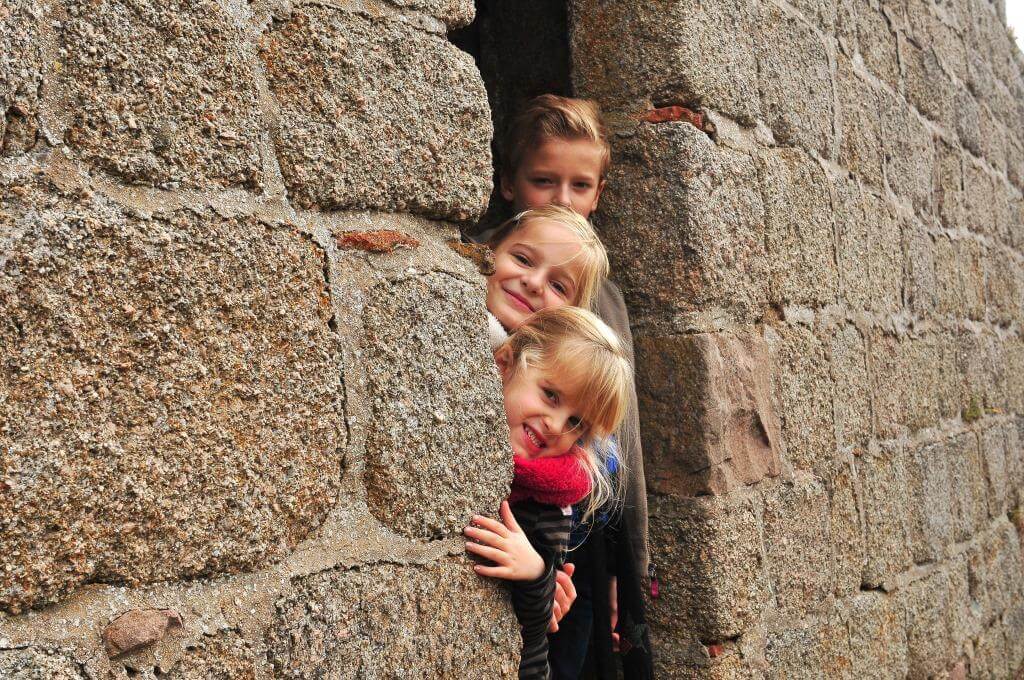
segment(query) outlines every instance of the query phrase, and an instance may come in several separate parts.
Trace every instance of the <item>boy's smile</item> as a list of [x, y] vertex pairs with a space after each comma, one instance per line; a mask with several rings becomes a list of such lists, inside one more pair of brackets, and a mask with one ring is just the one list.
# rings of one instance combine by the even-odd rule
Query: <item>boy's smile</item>
[[513, 330], [535, 312], [545, 308], [575, 304], [579, 294], [578, 286], [581, 264], [575, 259], [582, 247], [577, 237], [565, 226], [553, 221], [537, 219], [530, 222], [504, 240], [496, 249], [494, 255], [494, 273], [487, 278], [486, 306], [506, 329]]
[[517, 211], [553, 203], [569, 207], [587, 219], [596, 208], [605, 183], [601, 176], [605, 151], [599, 143], [586, 139], [571, 139], [549, 138], [525, 153], [513, 177], [501, 179], [501, 195], [512, 204]]

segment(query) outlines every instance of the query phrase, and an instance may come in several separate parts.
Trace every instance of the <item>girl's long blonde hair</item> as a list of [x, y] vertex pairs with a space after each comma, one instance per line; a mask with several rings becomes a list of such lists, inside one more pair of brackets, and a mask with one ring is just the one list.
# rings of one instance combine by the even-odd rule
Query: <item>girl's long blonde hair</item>
[[[565, 306], [541, 310], [530, 317], [504, 342], [511, 352], [511, 368], [513, 372], [531, 366], [545, 373], [579, 405], [585, 428], [580, 434], [581, 448], [586, 454], [578, 458], [591, 481], [591, 491], [584, 504], [584, 520], [589, 519], [597, 509], [609, 501], [617, 501], [621, 495], [612, 483], [607, 460], [603, 459], [610, 447], [594, 447], [595, 440], [608, 437], [618, 429], [626, 412], [632, 380], [632, 370], [622, 343], [613, 330], [591, 312], [577, 307]], [[620, 455], [618, 462], [618, 479], [622, 481], [625, 471]]]

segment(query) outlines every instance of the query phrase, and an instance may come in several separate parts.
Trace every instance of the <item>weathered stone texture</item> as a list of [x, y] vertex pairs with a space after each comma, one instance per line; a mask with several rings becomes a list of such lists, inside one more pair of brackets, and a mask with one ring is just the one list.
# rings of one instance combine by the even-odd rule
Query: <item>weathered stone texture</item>
[[770, 383], [771, 360], [763, 338], [753, 332], [740, 330], [734, 333], [698, 334], [666, 338], [641, 336], [636, 337], [636, 352], [640, 356], [638, 382], [642, 387], [639, 395], [648, 488], [653, 492], [683, 495], [722, 494], [744, 484], [751, 484], [780, 473], [781, 431]]
[[771, 4], [764, 4], [759, 19], [760, 29], [757, 46], [757, 55], [761, 102], [763, 116], [778, 140], [784, 144], [800, 146], [831, 158], [833, 137], [833, 87], [828, 52], [821, 38], [795, 17]]
[[764, 213], [754, 164], [748, 155], [716, 147], [706, 135], [689, 124], [675, 123], [637, 125], [633, 134], [620, 142], [601, 205], [601, 214], [596, 221], [628, 305], [640, 316], [655, 313], [662, 319], [704, 308], [723, 308], [739, 319], [759, 318], [765, 299], [765, 267], [763, 226]]
[[83, 582], [112, 580], [135, 583], [249, 569], [281, 555], [317, 526], [336, 499], [345, 437], [337, 341], [327, 324], [331, 315], [323, 272], [323, 251], [291, 227], [247, 218], [224, 219], [207, 211], [179, 211], [151, 218], [127, 212], [96, 196], [78, 203], [44, 189], [27, 194], [25, 203], [3, 205], [14, 219], [2, 224], [6, 249], [0, 272], [0, 352], [3, 468], [1, 606], [9, 612], [55, 600]]
[[482, 213], [491, 189], [490, 141], [492, 133], [485, 89], [470, 57], [440, 37], [388, 19], [325, 6], [306, 6], [266, 32], [260, 42], [260, 53], [271, 89], [280, 107], [280, 123], [274, 131], [277, 155], [291, 200], [300, 207], [330, 209], [377, 209], [410, 212], [430, 217], [467, 220]]
[[834, 381], [830, 372], [826, 346], [814, 332], [804, 327], [779, 324], [768, 327], [766, 337], [771, 348], [776, 368], [774, 379], [775, 387], [781, 406], [782, 427], [787, 459], [796, 469], [810, 470], [819, 468], [833, 458], [836, 448], [833, 408]]
[[205, 636], [196, 642], [186, 645], [182, 656], [170, 670], [159, 674], [158, 678], [170, 680], [254, 680], [258, 677], [257, 670], [265, 660], [260, 658], [262, 650], [239, 631], [229, 629]]
[[697, 104], [721, 111], [743, 122], [751, 122], [760, 116], [757, 63], [755, 51], [758, 6], [746, 0], [730, 0], [699, 6], [683, 3], [613, 4], [592, 0], [573, 1], [575, 29], [572, 33], [576, 89], [584, 96], [597, 98], [609, 108], [625, 109], [635, 113], [649, 105], [673, 102]]
[[909, 477], [905, 452], [899, 445], [887, 445], [871, 451], [861, 458], [858, 468], [863, 493], [866, 551], [866, 562], [862, 577], [863, 583], [876, 588], [911, 565], [911, 556], [908, 497]]
[[769, 606], [770, 586], [762, 552], [759, 526], [761, 511], [759, 495], [741, 493], [718, 497], [676, 498], [651, 496], [650, 505], [652, 550], [658, 557], [661, 597], [651, 603], [649, 616], [658, 646], [669, 649], [686, 642], [675, 631], [690, 631], [701, 640], [719, 640], [735, 636], [753, 622]]
[[[295, 593], [279, 601], [267, 642], [275, 677], [290, 678], [324, 677], [337, 678], [371, 678], [399, 676], [410, 678], [467, 677], [514, 677], [518, 663], [519, 633], [506, 601], [496, 597], [467, 596], [468, 591], [480, 589], [480, 579], [472, 570], [469, 561], [453, 558], [428, 566], [378, 564], [350, 570], [339, 569], [294, 579]], [[501, 587], [492, 582], [485, 589], [492, 594]]]
[[905, 614], [901, 599], [877, 592], [861, 592], [849, 599], [847, 611], [851, 662], [846, 677], [876, 679], [905, 677], [907, 669], [907, 638]]
[[[827, 494], [816, 478], [801, 477], [792, 484], [782, 484], [765, 492], [763, 520], [767, 570], [771, 579], [778, 613], [796, 619], [803, 618], [811, 613], [825, 609], [831, 604], [828, 597], [833, 588], [832, 559], [830, 548], [830, 530]], [[793, 569], [794, 564], [802, 565], [800, 569]]]
[[169, 188], [190, 187], [200, 188], [238, 186], [259, 190], [264, 180], [258, 143], [264, 122], [260, 113], [255, 80], [242, 50], [243, 33], [221, 4], [207, 0], [200, 2], [137, 0], [104, 0], [100, 2], [67, 2], [68, 18], [60, 24], [59, 41], [62, 54], [58, 94], [70, 116], [64, 138], [70, 148], [85, 161], [127, 182]]
[[36, 145], [39, 128], [38, 118], [42, 85], [44, 78], [42, 29], [43, 12], [38, 3], [21, 0], [6, 3], [0, 11], [0, 157], [15, 156], [30, 150]]
[[834, 224], [828, 184], [820, 166], [803, 152], [795, 149], [785, 149], [763, 157], [759, 172], [765, 208], [765, 234], [766, 254], [769, 265], [769, 299], [773, 302], [818, 306], [835, 302], [837, 279]]
[[67, 654], [59, 650], [29, 647], [29, 648], [5, 650], [0, 651], [0, 676], [8, 680], [94, 680], [94, 676]]
[[495, 512], [485, 505], [505, 496], [511, 476], [511, 457], [506, 439], [497, 435], [506, 429], [500, 390], [491, 355], [481, 335], [486, 322], [479, 288], [444, 272], [413, 275], [370, 291], [364, 318], [366, 345], [363, 349], [372, 414], [367, 439], [366, 481], [371, 511], [387, 526], [409, 535], [427, 537], [451, 535], [461, 530], [474, 512]]

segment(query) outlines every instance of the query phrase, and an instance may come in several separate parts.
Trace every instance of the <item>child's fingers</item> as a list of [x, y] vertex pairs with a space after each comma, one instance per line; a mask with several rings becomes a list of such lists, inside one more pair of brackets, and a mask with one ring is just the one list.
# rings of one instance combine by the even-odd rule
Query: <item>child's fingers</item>
[[510, 508], [508, 501], [507, 500], [502, 502], [500, 509], [500, 515], [506, 527], [513, 532], [523, 533], [515, 518]]
[[485, 576], [510, 580], [511, 571], [507, 567], [479, 565], [474, 565], [474, 571], [479, 574]]
[[510, 532], [505, 525], [493, 519], [483, 516], [475, 515], [472, 520], [473, 523], [483, 528], [491, 531], [503, 537], [508, 537]]
[[495, 548], [472, 542], [466, 542], [465, 546], [467, 551], [501, 565], [507, 564], [507, 557], [506, 553]]
[[465, 527], [464, 534], [469, 537], [486, 545], [499, 548], [503, 547], [504, 539], [496, 533], [477, 527]]

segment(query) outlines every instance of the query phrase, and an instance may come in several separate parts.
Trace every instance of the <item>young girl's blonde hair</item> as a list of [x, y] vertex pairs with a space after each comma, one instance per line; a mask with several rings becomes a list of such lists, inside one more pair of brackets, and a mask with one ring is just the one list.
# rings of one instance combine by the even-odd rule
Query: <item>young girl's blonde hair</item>
[[[580, 433], [581, 447], [585, 453], [579, 460], [591, 481], [591, 492], [585, 502], [583, 519], [588, 519], [604, 504], [621, 496], [612, 484], [607, 461], [600, 458], [608, 447], [594, 447], [595, 439], [608, 437], [618, 429], [626, 412], [632, 378], [632, 370], [622, 343], [615, 333], [593, 313], [577, 307], [564, 306], [544, 309], [534, 314], [515, 331], [504, 344], [511, 352], [510, 368], [514, 372], [531, 366], [556, 379], [555, 383], [579, 404], [584, 427]], [[622, 481], [624, 473], [623, 461], [618, 460], [618, 479]]]
[[581, 249], [573, 258], [581, 263], [580, 279], [577, 283], [577, 299], [570, 302], [574, 305], [589, 309], [592, 305], [601, 282], [609, 275], [609, 263], [606, 250], [590, 222], [570, 208], [554, 204], [525, 210], [502, 223], [486, 243], [493, 250], [508, 238], [532, 222], [539, 220], [549, 220], [567, 227], [580, 243]]

